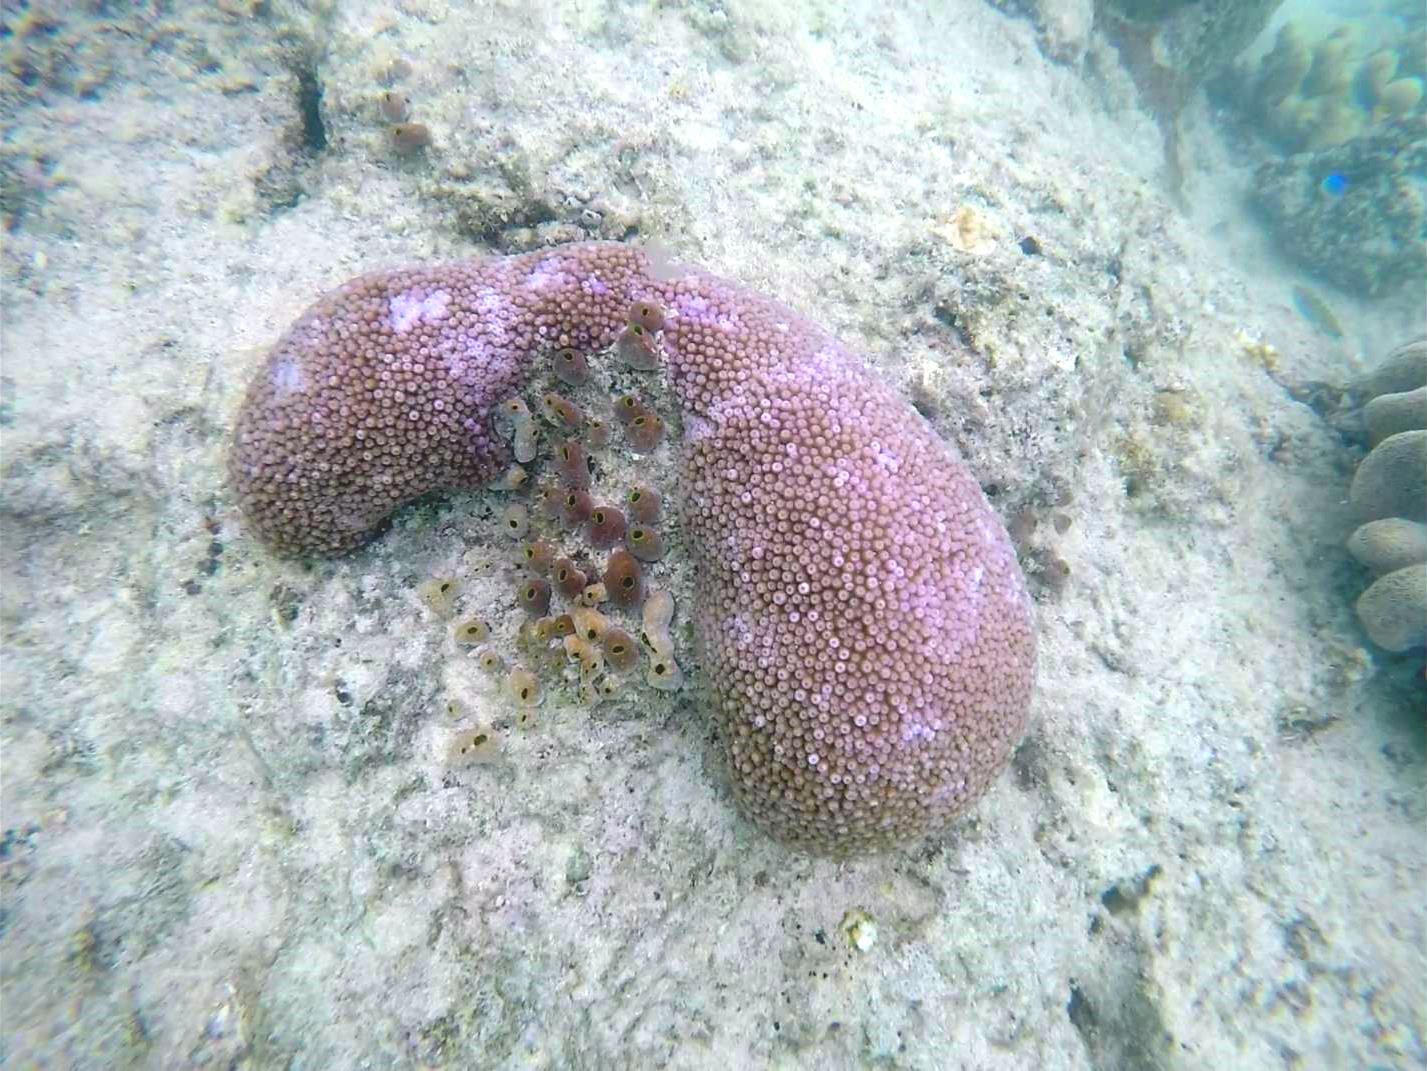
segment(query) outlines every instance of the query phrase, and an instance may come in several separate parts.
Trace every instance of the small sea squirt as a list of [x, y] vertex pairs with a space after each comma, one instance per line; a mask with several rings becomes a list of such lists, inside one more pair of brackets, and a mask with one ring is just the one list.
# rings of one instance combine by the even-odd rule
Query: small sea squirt
[[1033, 688], [1035, 649], [1032, 608], [1010, 540], [968, 469], [910, 406], [824, 330], [766, 297], [699, 271], [658, 269], [638, 246], [589, 242], [523, 255], [364, 276], [319, 301], [285, 336], [258, 375], [238, 416], [230, 469], [239, 502], [253, 530], [286, 554], [343, 553], [371, 537], [394, 508], [430, 490], [484, 484], [510, 465], [509, 445], [495, 428], [496, 408], [555, 354], [557, 367], [614, 344], [636, 300], [660, 309], [661, 360], [682, 409], [684, 435], [678, 511], [697, 577], [690, 618], [735, 796], [751, 821], [791, 845], [838, 854], [881, 848], [938, 833], [983, 794], [1006, 763], [1024, 731]]

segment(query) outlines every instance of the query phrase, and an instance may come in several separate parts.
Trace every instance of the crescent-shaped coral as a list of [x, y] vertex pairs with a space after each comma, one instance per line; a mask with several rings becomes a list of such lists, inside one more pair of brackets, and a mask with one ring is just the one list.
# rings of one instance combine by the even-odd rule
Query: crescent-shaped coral
[[880, 847], [938, 832], [981, 795], [1007, 762], [1025, 727], [1033, 686], [1035, 647], [1031, 604], [1007, 533], [964, 464], [903, 399], [825, 331], [771, 299], [701, 271], [656, 266], [639, 247], [591, 242], [523, 255], [366, 275], [321, 298], [283, 337], [255, 379], [238, 416], [229, 468], [239, 502], [252, 528], [276, 550], [289, 554], [344, 553], [370, 538], [396, 507], [430, 490], [481, 485], [508, 469], [511, 451], [498, 427], [500, 405], [521, 389], [539, 359], [572, 368], [622, 337], [634, 306], [681, 404], [683, 484], [674, 495], [698, 576], [691, 618], [736, 799], [753, 822], [787, 843], [839, 853]]

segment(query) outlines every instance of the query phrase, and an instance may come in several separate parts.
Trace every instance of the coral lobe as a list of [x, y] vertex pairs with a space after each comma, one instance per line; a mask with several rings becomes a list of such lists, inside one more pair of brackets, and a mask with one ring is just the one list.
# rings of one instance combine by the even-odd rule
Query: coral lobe
[[1023, 730], [1033, 682], [1034, 638], [1023, 578], [1004, 529], [968, 470], [913, 409], [824, 331], [771, 300], [705, 275], [683, 292], [666, 293], [665, 359], [687, 421], [684, 525], [694, 544], [701, 580], [695, 623], [738, 798], [754, 821], [782, 839], [831, 851], [870, 848], [936, 831], [981, 794], [1004, 764]]

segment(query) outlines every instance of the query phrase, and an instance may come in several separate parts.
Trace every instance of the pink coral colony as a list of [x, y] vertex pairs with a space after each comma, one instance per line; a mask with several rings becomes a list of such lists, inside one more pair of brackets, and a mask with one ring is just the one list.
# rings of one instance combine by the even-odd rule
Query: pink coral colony
[[[692, 620], [735, 795], [748, 818], [786, 843], [837, 853], [881, 847], [938, 832], [982, 794], [1005, 764], [1024, 729], [1033, 686], [1035, 647], [1031, 605], [1007, 533], [964, 464], [905, 401], [825, 331], [770, 299], [700, 271], [655, 269], [644, 249], [590, 242], [522, 255], [364, 275], [320, 299], [282, 338], [256, 377], [237, 418], [229, 471], [251, 528], [279, 553], [343, 554], [372, 537], [396, 508], [433, 489], [482, 486], [502, 478], [538, 438], [527, 407], [508, 405], [542, 361], [568, 387], [588, 381], [590, 356], [616, 346], [634, 366], [663, 369], [683, 411], [682, 484], [674, 501], [698, 577]], [[629, 544], [610, 553], [601, 578], [615, 604], [645, 590], [640, 539], [656, 515], [639, 498], [627, 504], [635, 529], [602, 523], [589, 496], [590, 458], [575, 439], [557, 439], [554, 449], [561, 485], [546, 495], [571, 527], [591, 522], [600, 542]], [[631, 449], [656, 449], [663, 422], [641, 399], [628, 395], [612, 407]], [[587, 571], [533, 543], [525, 551], [569, 598], [584, 592]], [[528, 613], [546, 613], [551, 585], [528, 577], [518, 592]], [[562, 437], [578, 422], [574, 405], [556, 394], [543, 409]], [[621, 630], [604, 648], [611, 661], [626, 659], [629, 636]], [[523, 676], [518, 689], [529, 703], [539, 685]]]

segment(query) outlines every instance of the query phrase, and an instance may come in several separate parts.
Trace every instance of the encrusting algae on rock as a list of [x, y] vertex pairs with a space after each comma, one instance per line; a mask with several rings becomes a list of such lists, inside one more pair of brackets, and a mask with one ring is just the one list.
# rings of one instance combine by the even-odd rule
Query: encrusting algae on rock
[[[770, 299], [703, 272], [657, 264], [638, 246], [584, 243], [522, 255], [364, 275], [319, 300], [283, 337], [252, 385], [237, 419], [229, 471], [251, 528], [276, 550], [289, 554], [342, 554], [372, 537], [395, 508], [431, 490], [485, 485], [510, 469], [512, 447], [498, 428], [499, 411], [543, 361], [570, 385], [589, 378], [588, 356], [637, 336], [639, 361], [663, 366], [683, 410], [683, 483], [675, 499], [698, 576], [691, 618], [735, 795], [748, 818], [784, 842], [836, 854], [878, 848], [939, 832], [980, 796], [1007, 762], [1025, 727], [1033, 687], [1035, 648], [1031, 603], [1007, 533], [964, 464], [910, 406], [828, 333]], [[613, 601], [644, 587], [636, 557], [617, 549], [602, 578]], [[583, 525], [594, 507], [577, 485], [567, 519]], [[644, 405], [631, 397], [615, 417], [631, 425]]]

